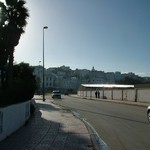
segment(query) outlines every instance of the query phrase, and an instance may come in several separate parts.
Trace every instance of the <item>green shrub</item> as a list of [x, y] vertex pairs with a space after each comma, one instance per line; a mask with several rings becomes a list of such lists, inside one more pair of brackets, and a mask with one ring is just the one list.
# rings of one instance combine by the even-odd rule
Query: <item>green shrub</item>
[[12, 89], [8, 89], [7, 86], [0, 92], [0, 104], [1, 106], [5, 105], [9, 105], [11, 104], [23, 102], [29, 100], [33, 98], [36, 87], [36, 83], [35, 76], [33, 74], [33, 67], [29, 66], [30, 65], [25, 63], [21, 63], [17, 65], [14, 65], [13, 68], [13, 87]]

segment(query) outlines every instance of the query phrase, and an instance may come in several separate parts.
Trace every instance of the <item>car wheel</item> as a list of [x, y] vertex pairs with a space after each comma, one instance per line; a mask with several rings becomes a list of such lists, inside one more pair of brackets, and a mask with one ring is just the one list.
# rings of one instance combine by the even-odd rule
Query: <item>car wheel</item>
[[147, 118], [150, 123], [150, 109], [147, 113]]

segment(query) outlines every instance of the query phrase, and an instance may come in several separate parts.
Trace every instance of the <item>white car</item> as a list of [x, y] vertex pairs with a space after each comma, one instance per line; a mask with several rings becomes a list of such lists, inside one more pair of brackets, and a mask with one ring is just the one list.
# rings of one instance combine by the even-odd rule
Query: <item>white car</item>
[[52, 92], [52, 97], [53, 99], [58, 98], [56, 99], [61, 99], [61, 94], [59, 90], [56, 90]]
[[148, 106], [147, 111], [147, 118], [150, 123], [150, 106]]

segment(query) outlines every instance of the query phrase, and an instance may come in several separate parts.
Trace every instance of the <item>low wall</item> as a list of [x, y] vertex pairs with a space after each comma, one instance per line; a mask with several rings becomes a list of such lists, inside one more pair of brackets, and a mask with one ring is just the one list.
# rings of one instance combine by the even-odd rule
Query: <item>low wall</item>
[[126, 101], [134, 101], [132, 102], [136, 101], [136, 90], [135, 89], [131, 89], [129, 90], [123, 90], [123, 100]]
[[141, 89], [139, 90], [138, 88], [137, 93], [137, 101], [142, 102], [150, 102], [150, 89]]
[[[143, 89], [109, 89], [99, 90], [100, 94], [100, 98], [102, 99], [119, 100], [124, 101], [141, 102], [145, 102], [150, 103], [150, 88], [147, 88]], [[95, 94], [95, 90], [91, 89], [91, 92], [90, 90], [86, 91], [82, 90], [77, 92], [78, 96], [90, 98], [94, 98], [96, 97]]]
[[4, 139], [22, 126], [26, 121], [27, 120], [29, 119], [30, 115], [30, 105], [31, 101], [27, 101], [27, 102], [22, 103], [9, 106], [8, 107], [0, 108], [0, 141]]

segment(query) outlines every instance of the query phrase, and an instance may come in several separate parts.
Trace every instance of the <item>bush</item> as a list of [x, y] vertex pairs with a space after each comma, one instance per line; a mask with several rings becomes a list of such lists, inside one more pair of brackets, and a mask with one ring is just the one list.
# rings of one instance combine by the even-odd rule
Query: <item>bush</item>
[[36, 83], [35, 76], [33, 74], [33, 68], [28, 64], [24, 63], [20, 63], [20, 64], [14, 66], [13, 69], [13, 88], [11, 90], [6, 87], [2, 92], [1, 90], [0, 99], [0, 105], [9, 105], [11, 104], [23, 102], [29, 100], [33, 98], [36, 87]]

